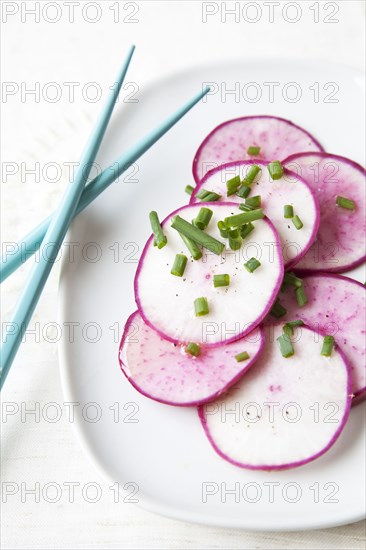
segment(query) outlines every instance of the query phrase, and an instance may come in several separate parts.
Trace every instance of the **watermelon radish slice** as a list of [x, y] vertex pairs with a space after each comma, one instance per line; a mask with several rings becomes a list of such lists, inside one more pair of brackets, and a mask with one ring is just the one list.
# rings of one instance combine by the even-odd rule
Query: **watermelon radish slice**
[[[359, 165], [344, 157], [317, 152], [319, 153], [303, 153], [290, 156], [284, 162], [288, 169], [292, 170], [301, 176], [315, 193], [320, 205], [320, 225], [316, 240], [307, 253], [297, 265], [297, 269], [307, 272], [327, 271], [336, 273], [348, 271], [361, 264], [365, 261], [366, 200], [365, 170]], [[354, 211], [337, 206], [336, 201], [338, 195], [352, 200], [357, 204]]]
[[209, 170], [231, 161], [250, 160], [254, 159], [246, 152], [249, 146], [260, 146], [260, 154], [254, 158], [261, 161], [283, 160], [290, 155], [306, 151], [323, 151], [322, 146], [306, 131], [302, 128], [285, 119], [271, 116], [249, 116], [235, 119], [225, 122], [216, 127], [204, 140], [198, 149], [193, 162], [193, 175], [197, 184]]
[[[185, 352], [185, 344], [175, 344], [163, 338], [155, 331], [145, 324], [140, 314], [136, 311], [129, 318], [126, 324], [120, 347], [119, 357], [121, 368], [128, 380], [139, 392], [152, 399], [167, 404], [185, 406], [200, 404], [216, 398], [250, 368], [260, 354], [264, 344], [264, 329], [257, 328], [244, 338], [240, 339], [233, 343], [213, 348], [202, 346], [200, 355], [195, 357]], [[249, 354], [249, 359], [239, 362], [234, 357], [245, 351]]]
[[[218, 255], [203, 248], [203, 257], [196, 261], [192, 259], [179, 233], [171, 227], [172, 218], [177, 215], [189, 222], [197, 217], [201, 205], [191, 205], [182, 207], [171, 214], [162, 222], [163, 231], [167, 239], [167, 245], [160, 249], [153, 245], [153, 236], [149, 238], [142, 253], [135, 278], [135, 298], [140, 313], [145, 322], [163, 337], [175, 342], [201, 342], [213, 346], [231, 342], [251, 332], [262, 320], [271, 308], [279, 289], [283, 275], [283, 262], [278, 234], [269, 219], [261, 219], [254, 222], [255, 228], [239, 249], [234, 251], [229, 248], [227, 241], [220, 236], [216, 223], [227, 217], [242, 213], [234, 203], [205, 203], [213, 212], [212, 218], [205, 232], [225, 244], [222, 254]], [[170, 273], [176, 254], [185, 254], [188, 260], [183, 277], [177, 277]], [[202, 297], [207, 299], [209, 313], [201, 316], [195, 316], [194, 300]], [[230, 285], [216, 288], [213, 283], [213, 276], [227, 273], [230, 277]], [[252, 257], [257, 258], [262, 265], [253, 272], [248, 272], [244, 265]]]
[[297, 328], [293, 338], [294, 356], [283, 358], [276, 338], [281, 336], [283, 324], [267, 327], [264, 349], [256, 363], [231, 389], [228, 393], [211, 403], [200, 407], [199, 414], [205, 432], [212, 446], [220, 456], [237, 466], [257, 470], [278, 470], [301, 466], [315, 459], [327, 451], [337, 440], [348, 418], [350, 406], [350, 379], [347, 361], [342, 351], [334, 348], [330, 357], [320, 355], [323, 337], [306, 327]]
[[[226, 182], [238, 174], [242, 181], [253, 162], [260, 167], [261, 171], [252, 185], [252, 190], [249, 196], [260, 195], [264, 212], [273, 223], [277, 230], [281, 240], [284, 259], [286, 269], [296, 264], [305, 254], [313, 242], [319, 227], [319, 206], [312, 191], [302, 178], [286, 170], [283, 177], [277, 180], [272, 180], [268, 171], [267, 162], [245, 161], [228, 163], [208, 172], [194, 190], [191, 197], [191, 203], [201, 203], [200, 199], [195, 197], [200, 190], [205, 189], [218, 193], [225, 201], [227, 194]], [[302, 230], [297, 230], [291, 220], [284, 218], [284, 205], [292, 205], [295, 213], [299, 215], [303, 224]], [[243, 203], [244, 199], [233, 194], [227, 200]]]
[[[366, 364], [365, 337], [366, 333], [365, 288], [361, 283], [344, 276], [328, 274], [315, 274], [303, 277], [303, 285], [309, 302], [304, 306], [298, 307], [293, 287], [287, 288], [284, 292], [280, 292], [279, 297], [280, 304], [284, 306], [287, 311], [286, 315], [281, 317], [281, 321], [301, 319], [315, 330], [333, 335], [342, 351], [346, 354], [351, 368], [352, 388], [354, 396], [353, 405], [366, 397]], [[274, 317], [270, 315], [266, 318], [266, 323], [273, 323]]]

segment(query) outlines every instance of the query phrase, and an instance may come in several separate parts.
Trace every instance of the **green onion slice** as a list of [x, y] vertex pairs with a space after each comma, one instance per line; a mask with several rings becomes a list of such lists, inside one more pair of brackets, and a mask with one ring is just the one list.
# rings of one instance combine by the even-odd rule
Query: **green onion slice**
[[264, 214], [262, 209], [258, 209], [246, 212], [245, 212], [228, 217], [224, 219], [224, 222], [227, 227], [239, 227], [249, 222], [264, 218]]
[[187, 258], [185, 255], [181, 254], [176, 254], [176, 256], [171, 270], [171, 274], [180, 277], [182, 277], [184, 273], [187, 263]]
[[207, 298], [203, 297], [199, 297], [194, 300], [194, 304], [195, 314], [198, 317], [206, 315], [209, 313], [209, 310]]
[[250, 358], [250, 355], [245, 351], [236, 355], [235, 358], [237, 362], [241, 362]]
[[245, 198], [248, 197], [251, 191], [251, 188], [247, 185], [243, 184], [239, 189], [236, 194], [237, 196], [241, 198]]
[[334, 337], [329, 335], [327, 335], [325, 336], [324, 337], [321, 351], [321, 355], [329, 357], [331, 355], [334, 344]]
[[230, 282], [230, 275], [228, 274], [218, 274], [213, 276], [213, 283], [215, 288], [225, 286], [229, 286]]
[[237, 176], [235, 176], [226, 182], [227, 192], [227, 196], [230, 196], [236, 193], [241, 182], [240, 177], [238, 174]]
[[293, 272], [288, 272], [284, 274], [284, 278], [283, 281], [285, 284], [293, 286], [297, 288], [301, 287], [303, 284], [303, 280], [295, 275]]
[[180, 236], [185, 244], [191, 255], [194, 260], [198, 260], [202, 258], [202, 253], [200, 249], [196, 243], [181, 233]]
[[245, 203], [248, 206], [253, 210], [261, 207], [261, 196], [257, 195], [252, 197], [246, 198]]
[[279, 318], [285, 315], [287, 312], [286, 308], [283, 307], [280, 303], [278, 299], [277, 299], [270, 311], [270, 313], [273, 317], [278, 318]]
[[223, 197], [222, 196], [212, 191], [207, 190], [202, 188], [196, 195], [196, 197], [202, 201], [210, 202], [214, 202], [219, 200]]
[[255, 258], [250, 258], [244, 265], [244, 266], [248, 272], [252, 273], [262, 264]]
[[209, 250], [215, 254], [219, 255], [224, 251], [225, 245], [216, 239], [182, 218], [178, 215], [175, 215], [172, 219], [171, 226], [179, 232], [195, 242], [195, 243], [200, 245]]
[[185, 349], [186, 353], [196, 357], [200, 355], [201, 351], [201, 349], [199, 345], [195, 343], [192, 342], [188, 343], [188, 344]]
[[293, 207], [292, 205], [284, 205], [284, 218], [289, 218], [287, 219], [293, 218], [294, 214]]
[[229, 230], [228, 229], [223, 221], [219, 221], [217, 224], [217, 226], [219, 230], [221, 237], [226, 238], [228, 238], [229, 234]]
[[287, 334], [283, 334], [277, 338], [277, 342], [279, 343], [280, 350], [283, 357], [287, 358], [293, 355], [294, 355], [294, 349], [292, 343], [289, 338]]
[[251, 185], [258, 174], [261, 170], [261, 169], [258, 165], [254, 164], [248, 169], [247, 173], [243, 180], [243, 185]]
[[258, 156], [260, 153], [260, 147], [256, 146], [249, 146], [247, 150], [247, 154], [251, 156]]
[[206, 228], [208, 225], [213, 215], [213, 211], [210, 209], [205, 207], [201, 207], [199, 211], [196, 218], [195, 217], [194, 224], [195, 226], [202, 230]]
[[303, 307], [308, 301], [303, 285], [302, 287], [296, 288], [295, 293], [297, 302], [300, 307]]
[[273, 180], [276, 180], [280, 179], [283, 175], [283, 169], [280, 161], [276, 160], [277, 161], [270, 162], [268, 165], [268, 170], [270, 175]]
[[164, 247], [167, 243], [167, 239], [163, 232], [161, 225], [159, 221], [158, 215], [156, 211], [151, 211], [149, 215], [150, 222], [153, 233], [155, 238], [156, 246], [160, 249]]
[[193, 190], [194, 190], [193, 186], [189, 185], [188, 184], [185, 188], [185, 192], [189, 195], [192, 195]]
[[354, 201], [350, 199], [341, 196], [337, 196], [336, 199], [336, 204], [341, 207], [345, 209], [351, 210], [355, 210], [356, 205]]
[[299, 230], [303, 227], [303, 223], [302, 222], [298, 215], [296, 215], [292, 218], [292, 222], [296, 229]]
[[240, 234], [243, 240], [244, 239], [254, 230], [254, 225], [250, 222], [243, 225], [239, 228]]

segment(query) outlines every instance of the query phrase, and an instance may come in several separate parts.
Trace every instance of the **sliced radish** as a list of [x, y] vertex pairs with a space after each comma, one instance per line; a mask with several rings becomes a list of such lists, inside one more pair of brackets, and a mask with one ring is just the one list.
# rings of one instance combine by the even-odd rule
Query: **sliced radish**
[[227, 121], [216, 127], [204, 140], [198, 149], [193, 162], [193, 173], [194, 179], [198, 183], [208, 171], [225, 163], [232, 161], [249, 160], [254, 158], [247, 153], [248, 146], [260, 146], [260, 152], [256, 159], [265, 161], [282, 160], [292, 154], [307, 151], [323, 151], [322, 146], [306, 131], [302, 128], [285, 119], [271, 116], [248, 116]]
[[[361, 166], [346, 158], [325, 153], [302, 153], [288, 157], [284, 163], [288, 168], [303, 177], [318, 199], [320, 207], [320, 226], [315, 242], [307, 253], [297, 265], [297, 269], [309, 272], [323, 271], [339, 273], [347, 271], [365, 262], [366, 198], [365, 171]], [[337, 195], [353, 200], [357, 206], [354, 211], [337, 206], [336, 201]]]
[[[244, 338], [232, 343], [213, 348], [201, 346], [200, 355], [195, 357], [185, 352], [186, 344], [175, 344], [163, 338], [155, 331], [145, 324], [140, 314], [136, 311], [129, 318], [126, 324], [120, 347], [119, 358], [122, 371], [133, 386], [141, 393], [150, 398], [163, 403], [182, 406], [197, 405], [216, 398], [231, 385], [251, 367], [259, 355], [264, 343], [264, 329], [257, 328]], [[248, 352], [249, 358], [239, 362], [234, 358], [242, 352]]]
[[[283, 273], [283, 262], [278, 234], [269, 219], [261, 219], [254, 222], [255, 228], [238, 251], [230, 250], [226, 240], [221, 237], [216, 223], [229, 216], [243, 213], [235, 203], [204, 203], [214, 213], [206, 231], [209, 235], [226, 244], [222, 254], [218, 255], [203, 249], [203, 257], [196, 261], [192, 259], [178, 232], [171, 227], [172, 218], [177, 215], [189, 222], [195, 219], [202, 205], [191, 205], [180, 208], [168, 216], [162, 223], [163, 231], [167, 238], [167, 245], [160, 249], [153, 246], [153, 237], [149, 238], [142, 253], [135, 278], [135, 297], [138, 308], [145, 322], [164, 337], [175, 342], [203, 342], [207, 345], [216, 345], [233, 341], [249, 333], [260, 323], [271, 307], [281, 284]], [[176, 254], [184, 254], [189, 258], [183, 277], [177, 277], [170, 273]], [[208, 300], [209, 313], [199, 317], [195, 316], [194, 301], [202, 297]], [[213, 277], [219, 274], [228, 274], [230, 278], [230, 286], [214, 288]], [[261, 263], [260, 267], [250, 274], [243, 264], [253, 257], [257, 258]]]
[[341, 350], [333, 349], [330, 358], [320, 355], [323, 337], [306, 327], [299, 327], [294, 334], [294, 356], [282, 358], [277, 338], [281, 335], [283, 324], [267, 327], [264, 349], [256, 363], [227, 394], [215, 401], [199, 408], [199, 415], [209, 441], [220, 456], [238, 466], [251, 469], [278, 470], [299, 466], [308, 463], [326, 452], [338, 438], [349, 415], [350, 401], [350, 379], [347, 361]]
[[[215, 192], [222, 196], [222, 200], [229, 200], [243, 204], [244, 200], [234, 194], [227, 198], [227, 191], [226, 182], [238, 174], [242, 180], [253, 163], [259, 166], [261, 170], [252, 186], [252, 190], [249, 196], [260, 195], [264, 212], [274, 224], [280, 236], [285, 265], [286, 269], [296, 264], [304, 255], [310, 247], [314, 240], [319, 226], [319, 206], [313, 192], [302, 178], [291, 172], [286, 170], [283, 177], [277, 180], [272, 180], [269, 174], [267, 162], [246, 161], [229, 163], [208, 172], [194, 190], [191, 197], [191, 204], [201, 202], [196, 196], [200, 190], [205, 189]], [[300, 230], [296, 229], [291, 219], [284, 218], [284, 205], [293, 205], [294, 213], [300, 216], [303, 226]]]
[[[284, 292], [280, 292], [279, 297], [280, 304], [284, 306], [287, 311], [286, 315], [281, 317], [281, 321], [301, 319], [315, 330], [333, 335], [339, 346], [347, 356], [351, 368], [352, 388], [355, 403], [366, 397], [366, 390], [365, 337], [366, 333], [365, 288], [361, 283], [347, 277], [329, 274], [316, 274], [303, 277], [303, 284], [308, 302], [303, 308], [298, 306], [293, 288], [289, 287]], [[274, 318], [270, 315], [266, 318], [266, 323], [272, 323]]]

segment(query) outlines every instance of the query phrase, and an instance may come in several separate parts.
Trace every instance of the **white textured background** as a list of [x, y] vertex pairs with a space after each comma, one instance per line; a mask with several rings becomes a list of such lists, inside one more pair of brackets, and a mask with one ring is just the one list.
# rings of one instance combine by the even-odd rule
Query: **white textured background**
[[[263, 12], [257, 23], [249, 23], [241, 16], [237, 23], [231, 15], [224, 24], [219, 13], [202, 23], [202, 2], [196, 1], [95, 2], [101, 11], [100, 21], [92, 23], [82, 18], [82, 10], [89, 1], [74, 2], [75, 22], [70, 22], [66, 2], [2, 2], [2, 79], [8, 92], [12, 82], [14, 94], [2, 97], [2, 238], [4, 242], [17, 240], [56, 205], [67, 179], [64, 173], [55, 183], [34, 176], [24, 171], [39, 162], [41, 171], [48, 162], [76, 162], [100, 105], [86, 100], [79, 91], [89, 82], [97, 81], [105, 95], [122, 56], [132, 42], [138, 46], [127, 80], [140, 86], [149, 81], [195, 65], [220, 59], [270, 57], [275, 58], [294, 57], [337, 61], [364, 70], [364, 28], [365, 6], [364, 1], [298, 2], [302, 13], [298, 23], [286, 22], [282, 9], [289, 9], [288, 18], [294, 17], [287, 1], [274, 6], [274, 22], [269, 22], [269, 8], [265, 2], [254, 2]], [[28, 415], [23, 423], [19, 413], [2, 422], [2, 483], [13, 483], [19, 491], [2, 504], [2, 547], [7, 549], [50, 548], [231, 548], [313, 548], [347, 548], [361, 549], [365, 547], [365, 526], [364, 522], [322, 531], [286, 533], [258, 533], [210, 528], [176, 522], [149, 514], [131, 504], [114, 504], [112, 493], [82, 453], [66, 416], [54, 424]], [[41, 412], [49, 402], [63, 403], [57, 362], [57, 344], [50, 342], [52, 334], [42, 335], [42, 327], [56, 320], [58, 265], [53, 271], [30, 328], [36, 328], [36, 334], [28, 336], [17, 357], [2, 395], [3, 403], [14, 403], [14, 407], [40, 407]], [[73, 504], [65, 496], [53, 505], [41, 497], [39, 503], [29, 494], [22, 503], [21, 486], [32, 489], [37, 481], [41, 487], [48, 483], [98, 483], [102, 489], [102, 497], [98, 503], [87, 503], [77, 488]], [[7, 319], [31, 265], [31, 260], [2, 286], [3, 320]], [[63, 93], [60, 101], [52, 102], [41, 96], [48, 82], [56, 82]], [[38, 102], [29, 94], [23, 97], [21, 92], [34, 87], [39, 83], [41, 94]], [[75, 90], [75, 101], [70, 102], [66, 82], [81, 83]], [[14, 163], [20, 170], [12, 176], [4, 173], [4, 163]], [[324, 20], [335, 8], [339, 12], [332, 17], [339, 21], [327, 24]], [[36, 22], [29, 9], [40, 9], [40, 21]], [[319, 5], [319, 23], [314, 23], [314, 5]], [[95, 18], [96, 10], [90, 6], [85, 17]], [[135, 23], [126, 21], [136, 8]], [[113, 20], [118, 4], [120, 10], [118, 23]], [[45, 20], [56, 18], [57, 12], [61, 19], [53, 24]], [[248, 2], [238, 2], [241, 11]], [[234, 6], [235, 2], [226, 2], [227, 8]], [[248, 17], [253, 18], [254, 11], [248, 11]]]

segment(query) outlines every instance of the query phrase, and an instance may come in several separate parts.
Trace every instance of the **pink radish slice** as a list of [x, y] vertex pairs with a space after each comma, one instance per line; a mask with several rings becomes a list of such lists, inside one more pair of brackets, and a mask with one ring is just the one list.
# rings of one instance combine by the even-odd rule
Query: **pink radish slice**
[[[361, 166], [346, 158], [325, 153], [302, 153], [288, 157], [284, 162], [285, 166], [300, 175], [314, 192], [319, 201], [320, 209], [320, 225], [316, 240], [307, 253], [297, 265], [297, 269], [308, 272], [324, 271], [337, 273], [347, 271], [365, 262], [366, 198], [365, 171]], [[336, 205], [336, 199], [338, 195], [351, 199], [356, 203], [355, 211], [348, 210]]]
[[[167, 238], [167, 245], [160, 249], [153, 246], [153, 237], [149, 238], [142, 253], [135, 278], [135, 298], [140, 313], [147, 324], [159, 332], [161, 336], [175, 342], [201, 342], [213, 346], [233, 341], [251, 332], [262, 320], [271, 308], [280, 287], [283, 274], [283, 262], [278, 235], [269, 219], [262, 219], [254, 222], [255, 228], [238, 251], [231, 250], [226, 240], [221, 237], [216, 223], [229, 216], [243, 213], [235, 203], [204, 203], [214, 212], [206, 231], [209, 235], [226, 244], [222, 254], [218, 255], [203, 249], [203, 258], [197, 261], [192, 259], [178, 232], [171, 227], [172, 219], [177, 214], [188, 222], [196, 218], [201, 206], [197, 204], [183, 207], [170, 214], [162, 223], [163, 230]], [[170, 273], [176, 254], [185, 254], [188, 260], [183, 277], [177, 277]], [[200, 317], [195, 316], [194, 301], [202, 296], [208, 300], [209, 313]], [[230, 278], [230, 286], [214, 288], [213, 277], [218, 274], [228, 274]], [[251, 274], [243, 266], [252, 257], [256, 257], [262, 264]]]
[[[186, 344], [175, 344], [163, 338], [155, 331], [145, 324], [140, 314], [136, 311], [129, 318], [126, 324], [120, 347], [119, 358], [122, 371], [133, 386], [142, 394], [154, 400], [167, 404], [185, 406], [197, 405], [216, 398], [249, 369], [256, 360], [262, 350], [264, 342], [264, 329], [257, 328], [244, 338], [240, 339], [233, 343], [213, 348], [201, 346], [201, 354], [197, 358], [185, 352]], [[245, 351], [249, 354], [249, 358], [239, 363], [234, 357]]]
[[276, 338], [281, 335], [283, 324], [267, 327], [264, 349], [256, 363], [228, 392], [217, 400], [199, 408], [199, 415], [206, 434], [216, 452], [234, 465], [255, 470], [278, 470], [301, 466], [315, 459], [327, 451], [337, 440], [348, 418], [350, 406], [350, 379], [347, 361], [341, 350], [333, 349], [330, 358], [320, 355], [323, 338], [305, 326], [296, 330], [297, 336], [293, 344], [295, 352], [290, 358], [283, 358]]
[[323, 151], [322, 146], [306, 131], [302, 128], [285, 119], [271, 116], [249, 116], [230, 120], [219, 125], [206, 137], [198, 149], [193, 162], [193, 175], [197, 184], [209, 170], [231, 161], [250, 160], [254, 158], [246, 153], [249, 146], [260, 146], [260, 153], [255, 159], [262, 161], [282, 160], [292, 154], [307, 151]]
[[[224, 200], [230, 200], [234, 202], [243, 203], [243, 199], [234, 194], [227, 198], [227, 191], [226, 182], [238, 174], [242, 180], [253, 163], [261, 167], [261, 171], [252, 185], [252, 191], [250, 196], [260, 195], [264, 212], [272, 222], [278, 231], [281, 240], [284, 259], [286, 269], [300, 261], [313, 242], [319, 227], [319, 206], [312, 191], [302, 178], [291, 172], [285, 171], [284, 176], [278, 180], [272, 181], [267, 168], [268, 162], [246, 161], [229, 163], [208, 172], [194, 190], [190, 200], [191, 204], [202, 202], [195, 196], [203, 188], [220, 194]], [[297, 230], [291, 220], [284, 218], [284, 205], [292, 205], [295, 213], [299, 215], [303, 224], [303, 229]]]
[[[347, 356], [351, 368], [352, 388], [355, 403], [366, 396], [366, 387], [365, 340], [366, 332], [365, 287], [360, 283], [344, 276], [323, 274], [316, 274], [303, 277], [303, 283], [308, 301], [305, 306], [299, 307], [296, 300], [293, 287], [289, 288], [279, 294], [279, 302], [287, 309], [287, 314], [280, 319], [285, 321], [290, 320], [301, 319], [314, 329], [334, 336], [339, 346]], [[270, 315], [266, 318], [266, 323], [274, 323], [274, 317]]]

